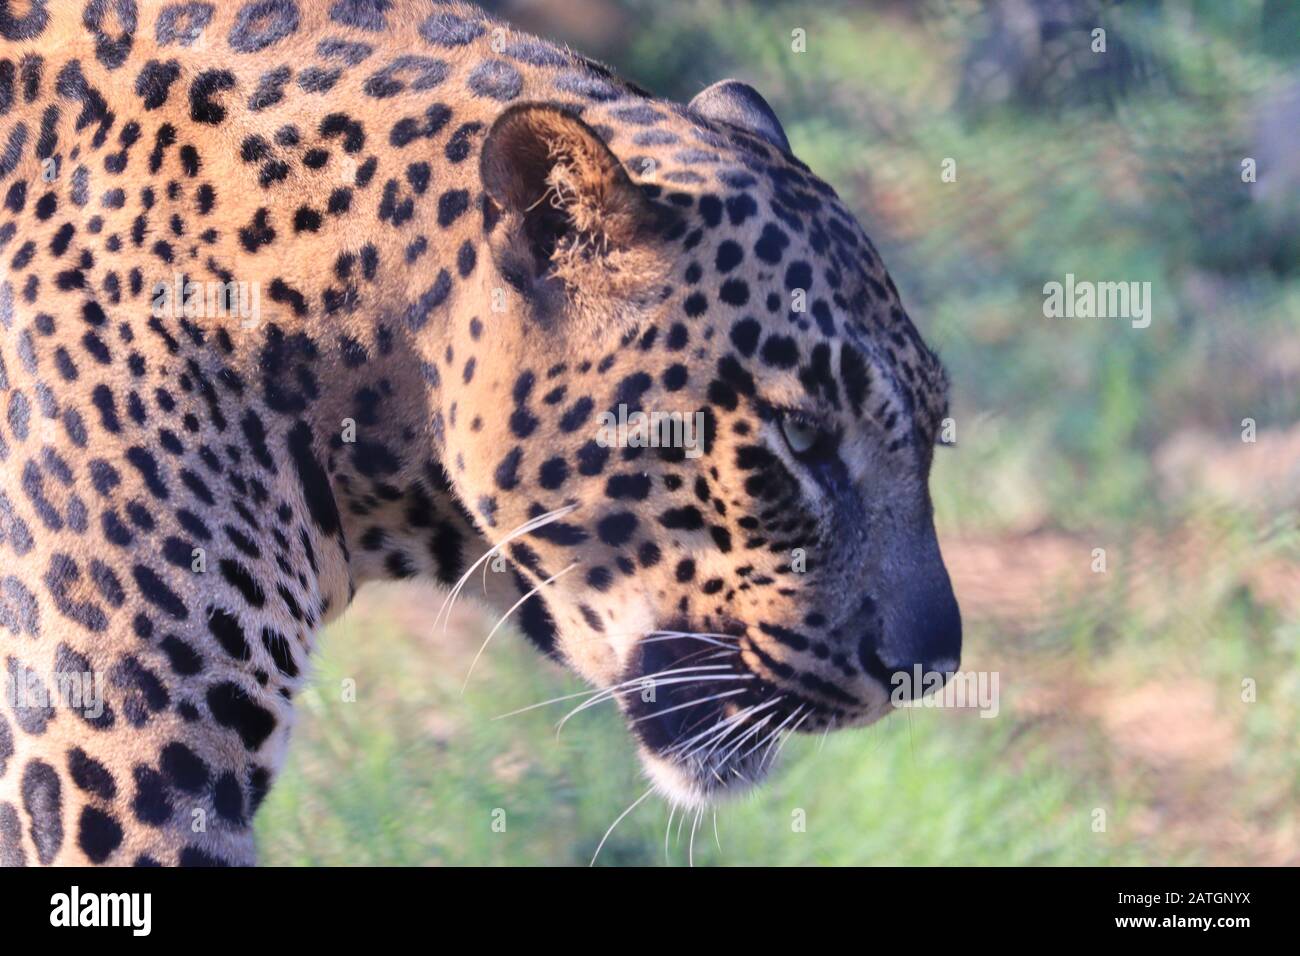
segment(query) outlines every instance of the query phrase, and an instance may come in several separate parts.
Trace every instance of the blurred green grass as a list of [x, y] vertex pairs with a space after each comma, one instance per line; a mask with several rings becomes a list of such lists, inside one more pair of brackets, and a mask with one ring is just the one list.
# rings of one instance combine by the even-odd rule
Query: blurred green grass
[[[342, 623], [330, 636], [313, 691], [306, 697], [290, 768], [258, 817], [264, 861], [271, 864], [586, 864], [609, 824], [645, 787], [621, 722], [610, 706], [574, 719], [557, 739], [553, 728], [566, 706], [493, 720], [500, 713], [580, 689], [580, 685], [514, 642], [493, 649], [494, 662], [460, 697], [461, 670], [430, 663], [427, 636], [383, 627], [381, 606]], [[970, 716], [933, 720], [933, 713], [917, 711], [854, 734], [795, 739], [782, 754], [786, 767], [767, 787], [718, 810], [716, 842], [711, 817], [702, 820], [693, 845], [696, 863], [763, 864], [834, 862], [939, 864], [979, 859], [1002, 863], [1139, 861], [1137, 856], [1089, 829], [1094, 805], [1124, 813], [1103, 785], [1085, 789], [1040, 746], [1018, 746], [1013, 723]], [[675, 821], [665, 856], [666, 807], [648, 800], [617, 829], [601, 852], [601, 863], [619, 864], [685, 863], [690, 855], [690, 820], [679, 837]], [[339, 689], [348, 677], [358, 682], [358, 701], [345, 704]], [[448, 726], [430, 726], [430, 713], [448, 718]], [[807, 824], [803, 833], [794, 827], [800, 810]]]
[[[724, 75], [751, 81], [776, 107], [797, 153], [842, 194], [881, 250], [913, 319], [952, 373], [958, 449], [939, 453], [932, 481], [938, 525], [968, 626], [963, 668], [1000, 672], [1003, 710], [997, 719], [926, 709], [897, 716], [864, 731], [789, 742], [781, 768], [759, 793], [723, 807], [701, 823], [693, 844], [696, 864], [1069, 864], [1300, 863], [1300, 540], [1300, 256], [1293, 189], [1262, 202], [1238, 175], [1243, 156], [1294, 186], [1300, 157], [1261, 154], [1269, 92], [1296, 80], [1300, 53], [1273, 0], [1057, 4], [1107, 28], [1114, 59], [1078, 61], [1062, 76], [1011, 55], [990, 5], [960, 0], [873, 3], [624, 2], [494, 4], [600, 58], [657, 93], [684, 100]], [[548, 708], [494, 722], [494, 715], [581, 688], [503, 632], [461, 697], [460, 682], [491, 619], [465, 615], [449, 640], [427, 633], [440, 597], [388, 587], [368, 592], [327, 635], [286, 770], [257, 821], [262, 860], [272, 864], [586, 864], [611, 821], [646, 788], [613, 707], [579, 715], [557, 741]], [[1114, 320], [1049, 320], [1042, 316], [1042, 285], [1071, 272], [1081, 278], [1151, 282], [1155, 301], [1150, 329]], [[685, 863], [691, 822], [666, 834], [668, 808], [649, 799], [623, 821], [600, 853], [602, 864]], [[984, 63], [993, 71], [992, 97], [970, 82]], [[806, 30], [809, 53], [789, 52], [794, 28]], [[1089, 571], [1095, 547], [1107, 549], [1107, 574]], [[1259, 443], [1241, 442], [1242, 419], [1257, 422]], [[940, 162], [957, 160], [957, 182], [941, 181]], [[357, 702], [341, 700], [341, 681], [356, 680]]]
[[[1092, 639], [1100, 627], [1122, 627], [1130, 614], [1115, 596], [1079, 605], [1017, 641], [986, 621], [973, 624], [964, 665], [1001, 673], [999, 716], [987, 720], [970, 711], [915, 710], [860, 731], [790, 741], [776, 773], [761, 790], [718, 808], [716, 844], [711, 815], [702, 819], [692, 848], [695, 864], [756, 865], [852, 864], [1133, 865], [1278, 861], [1293, 851], [1299, 781], [1293, 748], [1300, 722], [1298, 634], [1235, 587], [1150, 629], [1115, 634], [1104, 650]], [[462, 697], [464, 673], [490, 618], [466, 615], [457, 638], [429, 633], [440, 600], [415, 585], [390, 585], [370, 591], [327, 636], [312, 687], [301, 699], [301, 718], [286, 771], [257, 819], [262, 860], [271, 865], [546, 865], [587, 863], [610, 823], [646, 788], [622, 724], [610, 704], [577, 716], [557, 738], [554, 726], [575, 700], [496, 720], [503, 713], [580, 690], [581, 685], [510, 635], [489, 650]], [[627, 817], [600, 852], [602, 864], [685, 864], [691, 855], [690, 820], [667, 831], [668, 808], [652, 798]], [[1260, 701], [1246, 705], [1233, 696], [1242, 674], [1257, 674]], [[1216, 689], [1208, 703], [1194, 696], [1203, 686]], [[355, 700], [344, 700], [344, 681], [355, 682]], [[1093, 831], [1098, 809], [1105, 812], [1105, 831]], [[1189, 637], [1182, 617], [1194, 617], [1197, 633]], [[1146, 736], [1125, 740], [1133, 722]], [[393, 621], [393, 604], [406, 608], [401, 620]], [[1169, 746], [1166, 733], [1189, 738]]]

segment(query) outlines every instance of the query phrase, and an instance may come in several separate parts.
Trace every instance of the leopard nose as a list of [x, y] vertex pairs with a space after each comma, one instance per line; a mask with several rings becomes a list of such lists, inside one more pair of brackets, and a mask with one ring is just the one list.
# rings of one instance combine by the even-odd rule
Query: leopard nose
[[898, 690], [905, 700], [916, 699], [942, 685], [946, 678], [926, 680], [931, 674], [949, 675], [956, 671], [960, 662], [962, 627], [960, 611], [945, 568], [941, 564], [894, 596], [882, 611], [880, 628], [864, 636], [859, 646], [859, 658], [865, 670], [892, 690]]

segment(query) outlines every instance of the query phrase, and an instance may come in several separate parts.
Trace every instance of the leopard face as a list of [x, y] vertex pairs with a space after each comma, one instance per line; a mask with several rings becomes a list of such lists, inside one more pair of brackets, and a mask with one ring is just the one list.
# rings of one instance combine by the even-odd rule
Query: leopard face
[[518, 106], [497, 119], [481, 153], [482, 177], [490, 202], [489, 259], [470, 318], [453, 344], [465, 364], [458, 405], [442, 431], [453, 487], [532, 585], [529, 613], [556, 654], [619, 701], [653, 781], [676, 800], [698, 803], [763, 775], [783, 731], [867, 724], [888, 713], [895, 672], [951, 673], [960, 659], [961, 620], [935, 537], [926, 482], [947, 399], [945, 372], [917, 335], [870, 241], [830, 190], [790, 155], [777, 120], [752, 90], [733, 83], [707, 92], [689, 110], [651, 124], [660, 132], [701, 141], [730, 171], [701, 191], [636, 178], [636, 158], [617, 156], [583, 120], [547, 106]]

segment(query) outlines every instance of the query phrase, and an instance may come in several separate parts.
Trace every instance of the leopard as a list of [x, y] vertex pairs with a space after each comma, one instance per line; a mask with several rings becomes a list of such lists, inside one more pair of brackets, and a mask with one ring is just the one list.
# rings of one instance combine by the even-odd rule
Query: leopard
[[949, 375], [911, 321], [873, 243], [837, 192], [795, 156], [777, 113], [751, 84], [721, 79], [684, 104], [655, 96], [593, 59], [518, 30], [469, 4], [408, 0], [0, 0], [0, 681], [0, 864], [219, 866], [256, 864], [253, 820], [282, 765], [319, 636], [368, 581], [418, 578], [454, 597], [482, 591], [503, 622], [592, 688], [588, 702], [613, 700], [649, 788], [677, 806], [706, 807], [758, 785], [791, 735], [867, 726], [925, 692], [899, 676], [954, 673], [961, 655], [961, 615], [936, 537], [929, 473], [949, 415]]

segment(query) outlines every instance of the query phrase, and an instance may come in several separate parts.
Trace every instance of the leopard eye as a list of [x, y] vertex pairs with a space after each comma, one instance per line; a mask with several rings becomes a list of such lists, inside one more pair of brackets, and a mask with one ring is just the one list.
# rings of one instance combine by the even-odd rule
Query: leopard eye
[[787, 415], [781, 418], [781, 428], [784, 439], [792, 452], [797, 456], [806, 454], [816, 445], [819, 437], [819, 431], [814, 425], [797, 417]]

